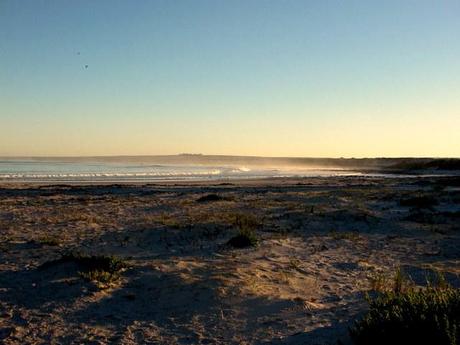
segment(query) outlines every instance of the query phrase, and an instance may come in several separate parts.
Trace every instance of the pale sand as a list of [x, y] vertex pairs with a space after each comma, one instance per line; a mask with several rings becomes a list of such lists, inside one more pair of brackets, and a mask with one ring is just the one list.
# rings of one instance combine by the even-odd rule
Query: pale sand
[[[442, 270], [454, 285], [459, 283], [457, 275], [460, 271], [460, 193], [457, 179], [439, 184], [437, 179], [338, 178], [322, 178], [196, 183], [168, 183], [147, 185], [47, 187], [6, 185], [0, 191], [0, 342], [7, 344], [263, 344], [336, 344], [337, 340], [348, 342], [347, 327], [366, 310], [365, 294], [370, 288], [370, 277], [392, 275], [396, 267], [404, 267], [417, 283], [422, 283], [430, 267]], [[81, 279], [75, 269], [66, 263], [39, 270], [40, 265], [75, 250], [90, 254], [110, 254], [125, 258], [130, 266], [116, 283], [104, 290]], [[236, 233], [234, 215], [250, 213], [262, 223], [256, 230], [261, 242], [256, 248], [232, 249], [225, 244]], [[412, 210], [399, 204], [400, 200], [419, 194], [434, 196], [439, 204], [432, 209]], [[222, 196], [224, 200], [198, 203], [197, 198], [212, 193]], [[58, 247], [42, 244], [44, 236], [59, 241]]]

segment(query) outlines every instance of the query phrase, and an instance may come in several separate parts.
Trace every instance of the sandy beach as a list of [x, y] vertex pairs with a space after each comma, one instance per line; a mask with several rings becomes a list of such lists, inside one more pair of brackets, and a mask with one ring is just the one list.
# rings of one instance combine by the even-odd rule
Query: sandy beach
[[0, 0], [0, 345], [446, 345], [460, 345], [460, 1], [209, 1], [110, 1]]
[[[460, 286], [460, 179], [446, 177], [386, 178], [348, 176], [350, 177], [303, 178], [148, 184], [54, 185], [3, 184], [0, 190], [0, 342], [10, 344], [326, 344], [349, 343], [348, 327], [367, 310], [365, 295], [379, 282], [390, 280], [396, 269], [402, 268], [415, 284], [423, 285], [431, 272], [442, 271], [453, 286]], [[84, 278], [79, 265], [68, 258], [76, 253], [83, 256], [114, 256], [123, 261], [123, 267], [114, 279], [103, 283]], [[257, 245], [236, 249], [228, 243], [243, 225], [256, 235]]]

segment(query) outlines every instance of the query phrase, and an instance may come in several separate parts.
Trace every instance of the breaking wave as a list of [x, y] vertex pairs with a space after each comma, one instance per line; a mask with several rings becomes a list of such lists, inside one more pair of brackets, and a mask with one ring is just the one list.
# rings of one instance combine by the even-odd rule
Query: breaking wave
[[10, 161], [1, 160], [0, 165], [0, 181], [120, 181], [140, 181], [175, 180], [240, 179], [280, 177], [329, 176], [360, 174], [355, 172], [333, 169], [324, 170], [318, 169], [300, 169], [236, 166], [177, 165], [166, 165], [130, 163], [85, 163], [81, 162], [27, 161], [14, 160]]

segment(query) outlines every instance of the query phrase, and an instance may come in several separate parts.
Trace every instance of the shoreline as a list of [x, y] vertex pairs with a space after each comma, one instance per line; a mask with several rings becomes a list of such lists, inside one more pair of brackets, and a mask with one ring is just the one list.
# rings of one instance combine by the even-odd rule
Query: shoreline
[[237, 185], [258, 184], [273, 184], [298, 183], [321, 180], [349, 179], [384, 180], [388, 179], [392, 180], [397, 179], [429, 179], [460, 178], [460, 173], [445, 172], [436, 174], [435, 172], [417, 174], [413, 173], [391, 172], [361, 171], [357, 170], [352, 174], [327, 175], [325, 176], [318, 175], [314, 176], [283, 176], [261, 177], [233, 178], [213, 178], [205, 179], [201, 178], [193, 179], [170, 178], [166, 179], [112, 179], [98, 179], [94, 180], [86, 179], [81, 180], [37, 179], [0, 179], [0, 188], [8, 186], [62, 186], [67, 185], [71, 186], [98, 185], [134, 185], [138, 186], [161, 185], [172, 185], [176, 184], [187, 185], [218, 185], [233, 184]]

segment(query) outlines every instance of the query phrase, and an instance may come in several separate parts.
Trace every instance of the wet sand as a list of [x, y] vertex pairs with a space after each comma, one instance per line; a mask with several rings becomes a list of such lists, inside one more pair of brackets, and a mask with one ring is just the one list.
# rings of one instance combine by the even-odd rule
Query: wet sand
[[[61, 185], [3, 184], [0, 189], [0, 342], [7, 344], [266, 344], [336, 344], [337, 340], [348, 343], [347, 327], [366, 310], [365, 294], [372, 288], [373, 277], [391, 277], [398, 267], [402, 267], [416, 284], [424, 284], [428, 273], [437, 270], [442, 271], [453, 285], [459, 285], [460, 261], [460, 184], [458, 178], [423, 177], [411, 178], [356, 177], [302, 178], [199, 182], [170, 182], [146, 184]], [[45, 265], [67, 254], [76, 252], [91, 255], [114, 255], [124, 260], [127, 266], [118, 279], [103, 286], [83, 279], [76, 268], [64, 262]], [[226, 244], [237, 233], [238, 219], [246, 219], [259, 240], [255, 247], [237, 249]], [[410, 202], [415, 199], [429, 200], [427, 205]]]

